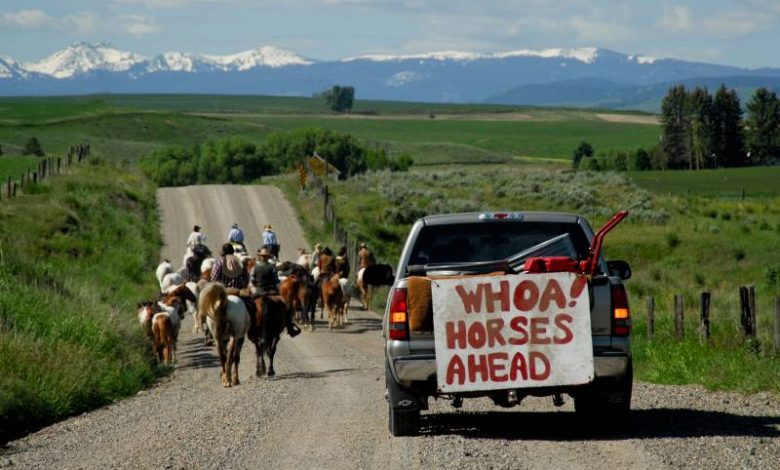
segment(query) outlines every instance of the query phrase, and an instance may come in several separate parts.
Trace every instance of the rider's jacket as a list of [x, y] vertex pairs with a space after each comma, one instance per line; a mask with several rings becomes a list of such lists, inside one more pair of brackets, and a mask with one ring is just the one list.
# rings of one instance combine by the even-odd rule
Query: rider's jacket
[[278, 285], [279, 281], [276, 270], [276, 266], [271, 263], [259, 261], [252, 270], [251, 280], [253, 285], [256, 287], [258, 296], [278, 292]]

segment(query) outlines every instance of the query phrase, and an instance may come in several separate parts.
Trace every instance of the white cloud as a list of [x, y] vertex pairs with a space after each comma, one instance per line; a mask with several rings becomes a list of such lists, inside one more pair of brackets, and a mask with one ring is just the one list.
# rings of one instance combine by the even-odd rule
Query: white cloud
[[83, 36], [92, 34], [103, 26], [105, 21], [100, 15], [92, 11], [85, 11], [74, 14], [65, 16], [58, 22], [57, 27], [74, 36]]
[[123, 15], [119, 17], [119, 21], [121, 24], [124, 31], [136, 37], [140, 37], [161, 31], [160, 29], [155, 23], [153, 19], [141, 15], [133, 14]]
[[38, 28], [52, 24], [55, 20], [40, 10], [20, 10], [20, 11], [0, 13], [0, 24], [26, 29]]
[[712, 36], [726, 39], [746, 36], [763, 29], [766, 25], [765, 19], [745, 12], [730, 12], [730, 13], [715, 17], [706, 18], [702, 21], [702, 25], [705, 32]]
[[678, 6], [668, 7], [664, 9], [663, 15], [658, 24], [663, 29], [673, 32], [679, 32], [688, 31], [692, 25], [690, 16], [690, 12], [687, 6], [679, 5]]

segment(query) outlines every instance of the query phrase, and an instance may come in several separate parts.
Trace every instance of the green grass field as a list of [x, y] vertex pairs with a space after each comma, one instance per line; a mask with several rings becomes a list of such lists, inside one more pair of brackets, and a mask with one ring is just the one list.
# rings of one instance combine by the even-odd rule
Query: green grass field
[[6, 182], [9, 176], [14, 180], [18, 180], [21, 174], [30, 169], [35, 169], [38, 164], [39, 158], [30, 156], [26, 157], [16, 156], [4, 156], [0, 156], [0, 183]]
[[741, 197], [743, 188], [747, 197], [762, 196], [772, 196], [780, 194], [780, 166], [774, 167], [755, 167], [692, 171], [662, 171], [632, 172], [631, 177], [640, 186], [658, 193], [682, 195], [689, 194], [718, 197], [733, 198]]
[[[191, 95], [107, 95], [103, 96], [52, 98], [50, 103], [42, 98], [0, 99], [0, 144], [16, 155], [30, 136], [38, 137], [46, 152], [63, 154], [71, 144], [88, 141], [106, 157], [132, 161], [160, 145], [193, 145], [211, 138], [242, 136], [259, 143], [270, 131], [295, 129], [302, 127], [320, 127], [352, 134], [368, 143], [386, 148], [392, 155], [409, 154], [420, 164], [477, 163], [502, 163], [517, 157], [568, 160], [573, 149], [583, 140], [590, 142], [597, 151], [628, 150], [650, 146], [657, 141], [658, 125], [606, 121], [600, 117], [605, 111], [506, 107], [482, 105], [435, 105], [423, 103], [357, 102], [356, 113], [372, 111], [381, 115], [367, 114], [337, 115], [326, 112], [320, 100], [308, 98], [291, 98]], [[649, 119], [641, 113], [610, 113], [611, 116]]]

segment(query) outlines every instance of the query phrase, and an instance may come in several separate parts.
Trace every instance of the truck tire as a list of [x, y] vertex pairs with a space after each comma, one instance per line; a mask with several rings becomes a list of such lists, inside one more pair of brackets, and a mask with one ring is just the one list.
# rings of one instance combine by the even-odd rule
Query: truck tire
[[589, 390], [574, 396], [575, 411], [577, 415], [587, 419], [597, 418], [606, 424], [619, 425], [625, 424], [629, 417], [632, 393], [633, 373], [632, 360], [629, 359], [626, 373], [616, 381], [606, 386], [596, 385]]
[[407, 410], [394, 408], [390, 405], [388, 405], [389, 413], [389, 428], [391, 435], [396, 437], [403, 436], [413, 436], [418, 434], [420, 425], [420, 409], [415, 409]]

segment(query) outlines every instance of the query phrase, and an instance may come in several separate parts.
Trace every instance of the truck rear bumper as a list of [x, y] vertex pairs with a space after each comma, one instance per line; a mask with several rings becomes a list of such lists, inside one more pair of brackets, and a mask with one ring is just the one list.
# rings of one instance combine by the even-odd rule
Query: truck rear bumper
[[[395, 370], [395, 375], [400, 382], [406, 383], [414, 381], [426, 381], [431, 380], [435, 381], [436, 373], [436, 363], [435, 356], [431, 355], [417, 355], [411, 356], [394, 358], [393, 363]], [[627, 368], [629, 361], [629, 356], [621, 352], [615, 353], [604, 353], [594, 357], [594, 372], [596, 378], [615, 378], [623, 376], [627, 372]]]

